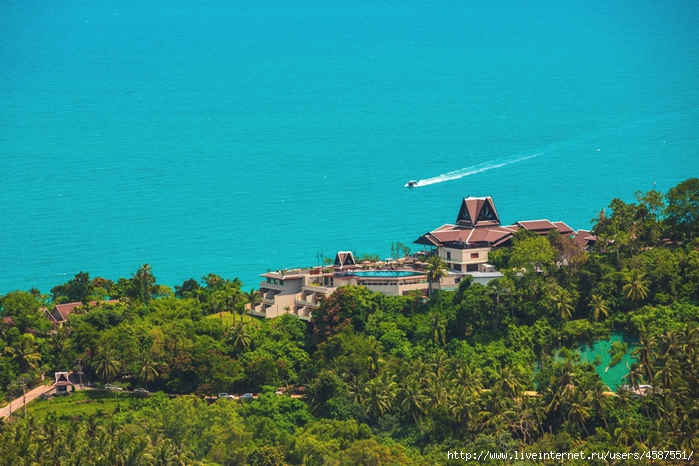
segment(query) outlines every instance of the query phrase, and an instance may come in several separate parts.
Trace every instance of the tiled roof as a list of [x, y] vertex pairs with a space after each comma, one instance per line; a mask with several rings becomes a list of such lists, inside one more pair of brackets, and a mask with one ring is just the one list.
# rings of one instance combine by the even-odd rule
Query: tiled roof
[[578, 245], [583, 248], [589, 246], [590, 242], [595, 242], [597, 238], [595, 235], [591, 235], [591, 232], [587, 230], [578, 230], [573, 238], [574, 243]]
[[559, 222], [552, 222], [555, 226], [558, 231], [563, 235], [570, 235], [575, 233], [573, 229], [568, 226], [568, 225], [561, 221], [557, 221]]
[[456, 225], [465, 226], [492, 225], [499, 225], [500, 221], [492, 199], [491, 197], [482, 197], [480, 198], [468, 197], [463, 199], [456, 221]]
[[520, 221], [516, 223], [526, 230], [533, 231], [538, 231], [545, 230], [549, 231], [557, 228], [553, 223], [549, 221], [544, 219], [545, 220]]
[[[78, 307], [83, 306], [83, 302], [74, 302], [72, 303], [60, 304], [55, 306], [54, 309], [55, 312], [53, 314], [57, 321], [61, 322], [65, 322], [70, 314]], [[58, 315], [55, 314], [58, 313]]]
[[446, 224], [421, 236], [414, 243], [429, 246], [443, 246], [450, 243], [459, 243], [467, 247], [486, 245], [490, 247], [500, 246], [508, 241], [514, 232], [522, 228], [540, 234], [546, 234], [553, 230], [557, 230], [562, 234], [571, 235], [575, 232], [564, 222], [551, 222], [545, 219], [540, 220], [520, 221], [513, 225], [505, 226], [500, 226], [500, 220], [491, 197], [484, 197], [478, 198], [468, 197], [463, 199], [455, 225]]

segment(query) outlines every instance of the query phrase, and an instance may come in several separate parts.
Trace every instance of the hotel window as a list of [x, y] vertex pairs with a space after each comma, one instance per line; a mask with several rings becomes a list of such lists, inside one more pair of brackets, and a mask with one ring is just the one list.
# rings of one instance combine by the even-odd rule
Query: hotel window
[[446, 254], [446, 258], [448, 261], [451, 260], [451, 253], [447, 251]]
[[475, 252], [477, 253], [471, 253], [470, 257], [472, 258], [470, 259], [475, 259], [479, 258], [479, 253]]

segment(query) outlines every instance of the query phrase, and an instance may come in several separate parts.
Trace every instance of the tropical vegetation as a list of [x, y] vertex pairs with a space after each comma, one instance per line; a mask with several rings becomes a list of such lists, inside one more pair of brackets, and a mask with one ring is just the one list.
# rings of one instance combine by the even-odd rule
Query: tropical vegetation
[[[535, 452], [541, 451], [642, 453], [650, 450], [699, 451], [699, 180], [690, 179], [662, 194], [658, 192], [636, 193], [636, 203], [615, 199], [593, 219], [594, 245], [588, 248], [555, 231], [545, 237], [519, 230], [510, 246], [490, 252], [490, 260], [504, 275], [485, 286], [465, 278], [455, 290], [440, 289], [445, 263], [429, 258], [430, 295], [417, 292], [395, 297], [372, 293], [361, 287], [344, 287], [322, 301], [309, 324], [289, 315], [267, 321], [252, 319], [244, 311], [260, 302], [259, 292], [212, 273], [171, 288], [157, 283], [153, 270], [145, 264], [131, 277], [113, 281], [83, 272], [44, 295], [37, 289], [10, 292], [0, 298], [0, 392], [7, 400], [56, 371], [81, 370], [83, 379], [99, 386], [110, 382], [126, 388], [146, 387], [154, 394], [144, 399], [122, 392], [79, 392], [64, 400], [31, 402], [27, 418], [21, 412], [0, 424], [0, 465], [31, 464], [139, 465], [198, 464], [240, 465], [457, 464], [446, 456], [448, 451]], [[619, 387], [605, 386], [594, 364], [582, 362], [576, 348], [614, 334], [623, 334], [626, 342], [613, 345], [612, 358], [617, 361], [629, 350], [635, 357]], [[83, 303], [61, 328], [53, 328], [42, 309], [75, 301]], [[215, 398], [222, 393], [256, 393], [251, 403]], [[657, 464], [657, 458], [644, 457], [641, 462]]]

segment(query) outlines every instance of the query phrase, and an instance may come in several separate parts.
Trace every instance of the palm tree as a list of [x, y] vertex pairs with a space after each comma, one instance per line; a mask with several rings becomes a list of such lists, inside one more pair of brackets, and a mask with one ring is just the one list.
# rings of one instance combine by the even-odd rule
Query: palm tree
[[608, 423], [606, 417], [606, 413], [608, 408], [608, 404], [607, 397], [603, 394], [606, 390], [606, 386], [602, 382], [598, 381], [590, 392], [590, 404], [594, 412], [600, 414], [603, 420], [606, 429], [608, 427]]
[[439, 376], [436, 372], [428, 376], [424, 390], [425, 400], [424, 404], [426, 411], [433, 411], [436, 407], [445, 405], [449, 399], [449, 395], [452, 391], [453, 385], [452, 380], [443, 376]]
[[574, 308], [572, 304], [572, 300], [568, 291], [565, 289], [559, 287], [557, 293], [551, 298], [555, 312], [560, 316], [563, 321], [567, 320], [571, 318]]
[[239, 290], [235, 290], [228, 298], [226, 302], [227, 309], [231, 312], [233, 319], [233, 323], [235, 324], [236, 315], [240, 306], [239, 305], [241, 297], [241, 294]]
[[41, 356], [34, 341], [33, 335], [29, 334], [24, 334], [17, 340], [13, 346], [7, 346], [4, 351], [11, 355], [20, 366], [22, 372], [25, 373], [31, 370], [35, 370], [39, 361], [41, 360]]
[[384, 371], [380, 376], [369, 381], [366, 385], [364, 390], [366, 395], [364, 401], [368, 413], [370, 413], [376, 418], [381, 417], [389, 411], [393, 405], [395, 397], [397, 385], [395, 381], [395, 376]]
[[629, 442], [633, 440], [636, 433], [636, 430], [633, 423], [633, 419], [630, 417], [624, 417], [619, 422], [619, 426], [614, 431], [614, 436], [617, 440], [617, 444], [623, 443], [628, 446]]
[[571, 400], [568, 412], [568, 418], [578, 426], [578, 430], [582, 426], [584, 429], [586, 434], [589, 435], [586, 427], [585, 422], [591, 415], [591, 410], [588, 404], [588, 398], [582, 396], [581, 392], [577, 391]]
[[438, 287], [441, 288], [441, 280], [448, 275], [448, 266], [439, 255], [435, 254], [427, 259], [427, 265], [426, 269], [429, 288], [428, 289], [428, 293], [431, 297], [433, 288], [433, 284], [437, 283]]
[[512, 398], [518, 398], [522, 393], [524, 386], [520, 380], [522, 376], [508, 367], [505, 367], [500, 370], [499, 376], [493, 387], [494, 390]]
[[458, 385], [467, 389], [470, 393], [475, 394], [479, 393], [482, 387], [482, 373], [480, 369], [472, 370], [468, 365], [457, 369], [455, 380]]
[[[221, 277], [212, 273], [210, 273], [202, 278], [202, 280], [206, 285], [208, 293], [209, 292], [213, 310], [213, 314], [217, 313], [217, 298], [216, 294], [217, 288], [223, 281]], [[221, 317], [222, 320], [222, 314]]]
[[116, 358], [114, 350], [110, 349], [106, 349], [99, 352], [93, 361], [93, 367], [97, 376], [102, 380], [109, 383], [117, 377], [120, 365], [119, 361]]
[[143, 353], [141, 359], [140, 368], [138, 372], [138, 378], [144, 385], [147, 390], [147, 383], [156, 379], [159, 375], [154, 363], [153, 364], [151, 353]]
[[646, 336], [645, 332], [642, 332], [639, 337], [640, 339], [640, 345], [633, 353], [636, 357], [643, 370], [644, 379], [651, 382], [653, 378], [654, 372], [655, 350], [654, 352], [655, 339], [651, 337]]
[[638, 269], [633, 269], [626, 275], [625, 280], [626, 283], [623, 287], [623, 292], [626, 294], [627, 298], [634, 302], [634, 308], [637, 309], [638, 301], [646, 298], [649, 292], [646, 281], [642, 273], [640, 273]]
[[451, 397], [451, 412], [460, 423], [463, 429], [469, 429], [473, 422], [477, 420], [479, 411], [478, 408], [478, 398], [467, 387], [459, 386], [456, 390], [453, 397]]
[[399, 407], [406, 415], [411, 417], [416, 425], [418, 424], [420, 416], [424, 414], [424, 399], [419, 381], [412, 377], [407, 378], [404, 385], [400, 387], [398, 393]]
[[367, 361], [369, 368], [369, 373], [370, 377], [374, 377], [378, 376], [382, 369], [384, 365], [384, 360], [380, 356], [379, 351], [375, 350], [371, 352], [370, 356], [367, 356]]
[[260, 292], [254, 289], [252, 289], [248, 292], [244, 292], [244, 295], [247, 301], [250, 305], [250, 311], [254, 311], [256, 304], [260, 302], [261, 298]]
[[607, 318], [609, 314], [608, 308], [606, 302], [602, 296], [597, 294], [591, 295], [590, 306], [592, 312], [593, 322], [598, 322], [602, 314]]
[[247, 327], [242, 322], [238, 322], [235, 326], [232, 327], [231, 331], [227, 337], [228, 341], [232, 344], [235, 350], [239, 352], [250, 347], [251, 339], [249, 335]]
[[442, 346], [446, 345], [446, 324], [442, 315], [437, 312], [433, 312], [430, 319], [431, 321], [431, 328], [430, 332], [431, 338], [434, 342]]

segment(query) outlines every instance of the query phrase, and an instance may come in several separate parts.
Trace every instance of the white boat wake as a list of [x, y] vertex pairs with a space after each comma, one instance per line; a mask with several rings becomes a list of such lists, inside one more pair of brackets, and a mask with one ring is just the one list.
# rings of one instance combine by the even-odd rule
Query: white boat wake
[[407, 187], [420, 187], [453, 180], [509, 165], [534, 158], [547, 152], [545, 151], [530, 155], [513, 158], [487, 161], [483, 163], [460, 169], [433, 177], [416, 181], [405, 185]]

